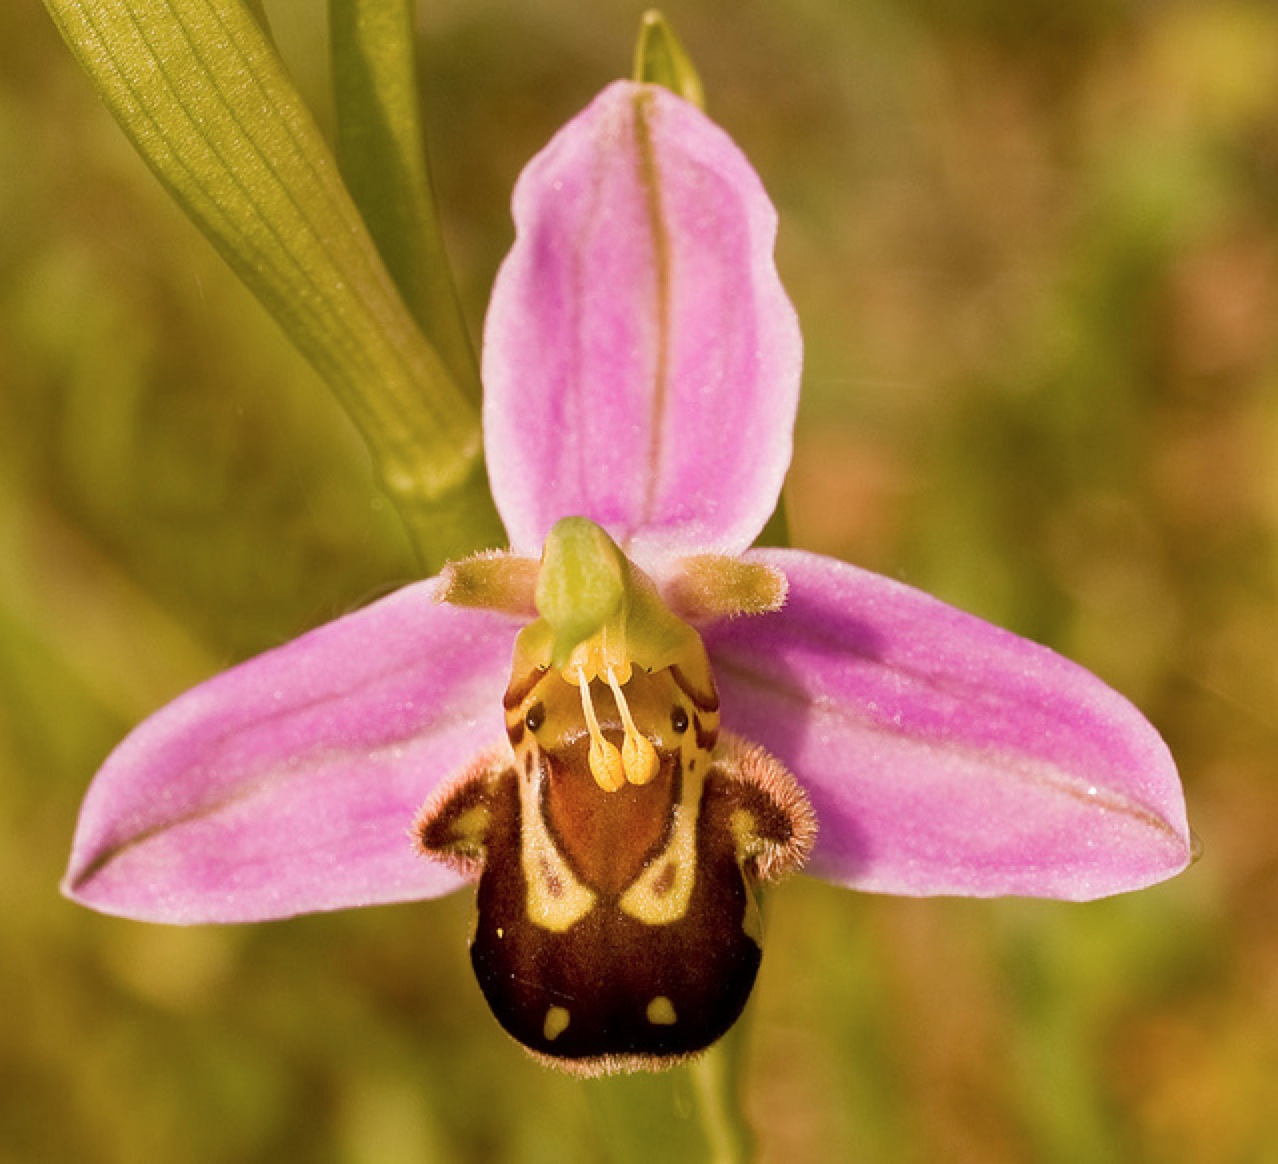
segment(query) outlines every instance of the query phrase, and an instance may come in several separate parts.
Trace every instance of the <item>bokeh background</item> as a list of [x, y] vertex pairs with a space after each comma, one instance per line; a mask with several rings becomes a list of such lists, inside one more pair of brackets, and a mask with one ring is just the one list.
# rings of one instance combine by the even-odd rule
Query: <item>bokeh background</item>
[[[768, 1161], [1261, 1163], [1278, 1159], [1278, 7], [1269, 0], [670, 0], [666, 9], [702, 69], [712, 114], [742, 143], [781, 209], [780, 264], [807, 334], [805, 396], [789, 493], [794, 541], [901, 578], [1073, 656], [1129, 695], [1162, 729], [1180, 762], [1204, 859], [1168, 886], [1095, 905], [871, 898], [799, 878], [771, 896], [769, 948], [752, 1012], [748, 1102]], [[374, 490], [363, 449], [317, 380], [158, 187], [98, 104], [36, 0], [0, 4], [0, 1162], [606, 1161], [607, 1149], [581, 1086], [533, 1066], [496, 1030], [468, 973], [466, 897], [251, 927], [165, 929], [98, 917], [56, 895], [79, 800], [97, 764], [133, 723], [193, 682], [410, 579], [414, 567], [393, 513]], [[523, 162], [607, 80], [627, 72], [640, 4], [431, 0], [419, 17], [433, 160], [453, 255], [476, 333], [495, 268], [510, 239], [508, 193]], [[321, 0], [282, 0], [269, 6], [280, 41], [320, 119], [327, 117]]]

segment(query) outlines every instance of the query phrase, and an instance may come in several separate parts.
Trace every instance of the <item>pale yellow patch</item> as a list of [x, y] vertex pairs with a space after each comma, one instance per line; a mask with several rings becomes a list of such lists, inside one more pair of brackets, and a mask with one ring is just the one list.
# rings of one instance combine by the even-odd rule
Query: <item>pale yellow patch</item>
[[754, 814], [743, 808], [736, 808], [730, 816], [729, 826], [734, 839], [737, 860], [742, 861], [756, 854], [759, 848], [758, 825]]
[[677, 1023], [677, 1016], [671, 1000], [665, 996], [656, 996], [647, 1004], [646, 1015], [649, 1024], [668, 1026]]
[[453, 835], [468, 847], [479, 848], [481, 845], [490, 825], [490, 812], [487, 806], [480, 804], [468, 809], [454, 820], [452, 827]]
[[[696, 879], [696, 830], [704, 780], [699, 774], [685, 773], [682, 799], [674, 810], [674, 824], [670, 841], [666, 849], [651, 862], [620, 898], [619, 905], [623, 911], [643, 923], [650, 925], [667, 925], [678, 921], [686, 916]], [[662, 884], [668, 880], [671, 867], [674, 872], [673, 882], [666, 887]]]
[[520, 781], [521, 820], [521, 864], [527, 884], [526, 914], [533, 924], [556, 933], [564, 933], [591, 911], [596, 901], [596, 894], [576, 877], [552, 840], [541, 813], [538, 782]]
[[570, 1024], [570, 1013], [567, 1009], [557, 1006], [551, 1006], [546, 1013], [543, 1026], [543, 1035], [549, 1041], [553, 1041], [567, 1029]]

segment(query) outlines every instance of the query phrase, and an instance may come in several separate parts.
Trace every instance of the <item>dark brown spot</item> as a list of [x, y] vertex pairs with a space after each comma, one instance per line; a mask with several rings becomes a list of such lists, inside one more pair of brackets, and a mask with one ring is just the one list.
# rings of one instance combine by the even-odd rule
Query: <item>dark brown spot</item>
[[550, 673], [548, 668], [539, 668], [522, 677], [512, 677], [511, 682], [503, 698], [503, 705], [507, 712], [520, 705], [540, 682]]
[[695, 706], [701, 710], [713, 712], [718, 710], [720, 705], [717, 693], [713, 689], [709, 692], [703, 692], [694, 687], [676, 664], [670, 668], [670, 673], [677, 686], [691, 699]]

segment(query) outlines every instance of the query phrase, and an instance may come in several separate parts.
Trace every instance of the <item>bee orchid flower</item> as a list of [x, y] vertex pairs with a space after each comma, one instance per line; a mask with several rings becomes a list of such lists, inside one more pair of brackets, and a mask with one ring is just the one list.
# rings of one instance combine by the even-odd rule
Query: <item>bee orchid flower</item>
[[106, 761], [85, 797], [64, 889], [71, 898], [109, 914], [169, 923], [241, 922], [438, 896], [478, 882], [472, 964], [496, 1018], [534, 1055], [580, 1074], [668, 1065], [706, 1048], [734, 1022], [749, 996], [761, 955], [757, 887], [797, 868], [851, 889], [909, 895], [1027, 895], [1080, 901], [1143, 887], [1182, 870], [1191, 852], [1181, 786], [1164, 742], [1132, 705], [1078, 665], [898, 582], [800, 549], [750, 549], [776, 505], [790, 459], [802, 354], [799, 326], [773, 266], [776, 214], [738, 147], [696, 108], [658, 86], [623, 81], [606, 88], [523, 172], [513, 197], [517, 239], [497, 278], [484, 333], [485, 442], [492, 487], [511, 547], [466, 560], [205, 682], [144, 721]]

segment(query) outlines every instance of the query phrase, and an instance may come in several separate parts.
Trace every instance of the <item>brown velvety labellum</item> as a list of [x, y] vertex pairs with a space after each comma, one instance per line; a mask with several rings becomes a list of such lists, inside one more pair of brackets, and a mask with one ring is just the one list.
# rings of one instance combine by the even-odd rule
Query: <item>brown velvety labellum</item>
[[[579, 1074], [667, 1066], [709, 1047], [737, 1020], [750, 995], [762, 955], [755, 884], [798, 868], [810, 849], [816, 828], [806, 800], [788, 772], [762, 750], [718, 734], [715, 710], [696, 704], [676, 682], [642, 674], [626, 686], [628, 703], [649, 723], [659, 764], [644, 782], [606, 790], [592, 775], [587, 757], [590, 741], [580, 722], [581, 692], [551, 673], [507, 699], [507, 724], [514, 756], [482, 758], [425, 808], [416, 828], [422, 850], [479, 876], [471, 963], [497, 1021], [536, 1057]], [[602, 733], [619, 748], [624, 737], [616, 698], [603, 686], [592, 694]]]
[[473, 966], [485, 997], [501, 1025], [526, 1047], [547, 1056], [571, 1060], [598, 1060], [616, 1056], [657, 1059], [700, 1051], [722, 1036], [738, 1017], [750, 994], [762, 952], [745, 928], [749, 892], [736, 861], [730, 834], [720, 833], [716, 844], [715, 814], [704, 813], [698, 827], [698, 853], [695, 884], [686, 912], [677, 922], [653, 925], [627, 915], [616, 896], [602, 899], [563, 934], [529, 923], [525, 904], [529, 889], [519, 858], [519, 806], [513, 779], [503, 779], [495, 802], [488, 854], [478, 891], [479, 922], [471, 948]]

